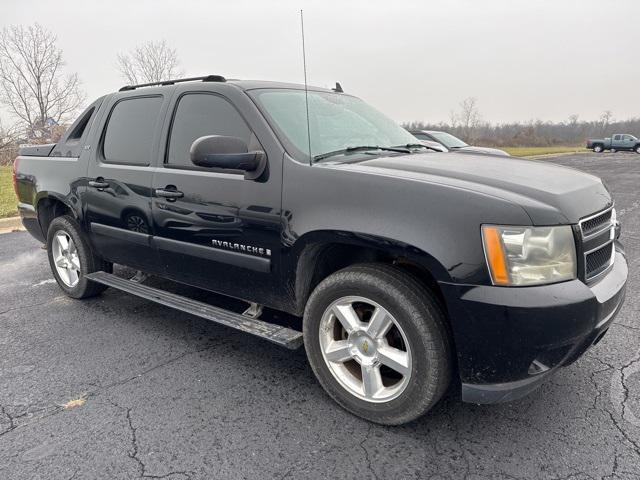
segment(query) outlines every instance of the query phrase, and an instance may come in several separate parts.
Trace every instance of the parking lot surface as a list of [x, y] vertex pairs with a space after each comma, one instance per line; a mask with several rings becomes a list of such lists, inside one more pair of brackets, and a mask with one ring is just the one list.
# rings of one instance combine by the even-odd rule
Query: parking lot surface
[[65, 297], [52, 279], [44, 249], [25, 232], [0, 235], [0, 479], [118, 479], [141, 478], [194, 479], [312, 478], [377, 479], [445, 478], [494, 479], [546, 478], [551, 479], [640, 478], [640, 183], [640, 154], [583, 154], [544, 159], [602, 176], [615, 198], [630, 266], [627, 302], [606, 337], [575, 364], [559, 371], [552, 380], [527, 398], [510, 404], [483, 406], [463, 404], [453, 392], [421, 420], [402, 427], [384, 427], [368, 423], [343, 411], [318, 387], [301, 349], [293, 353], [266, 342], [111, 289], [97, 298], [79, 302]]

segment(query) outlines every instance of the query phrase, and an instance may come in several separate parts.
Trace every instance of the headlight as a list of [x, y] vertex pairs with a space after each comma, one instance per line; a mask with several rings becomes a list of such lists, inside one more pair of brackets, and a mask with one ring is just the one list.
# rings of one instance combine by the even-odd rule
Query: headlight
[[520, 286], [546, 284], [568, 280], [576, 278], [577, 270], [575, 246], [573, 233], [571, 226], [537, 227], [522, 227], [483, 225], [482, 230], [483, 245], [492, 280], [495, 285], [508, 286]]

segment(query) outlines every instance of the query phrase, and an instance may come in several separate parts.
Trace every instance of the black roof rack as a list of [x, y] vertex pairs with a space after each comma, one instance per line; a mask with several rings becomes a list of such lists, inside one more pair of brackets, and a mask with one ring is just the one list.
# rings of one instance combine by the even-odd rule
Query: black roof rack
[[134, 90], [138, 88], [153, 86], [163, 86], [172, 85], [178, 83], [193, 81], [214, 82], [226, 82], [225, 77], [218, 75], [208, 75], [206, 76], [185, 78], [155, 82], [148, 83], [135, 85], [127, 85], [119, 89], [120, 92]]

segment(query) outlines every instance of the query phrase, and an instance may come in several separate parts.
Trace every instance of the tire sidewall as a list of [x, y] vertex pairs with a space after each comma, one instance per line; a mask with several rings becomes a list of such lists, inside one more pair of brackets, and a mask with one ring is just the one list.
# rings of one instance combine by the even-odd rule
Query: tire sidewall
[[[434, 313], [416, 306], [410, 295], [406, 295], [394, 285], [383, 288], [380, 279], [366, 273], [358, 273], [357, 277], [350, 272], [342, 271], [322, 282], [311, 296], [305, 310], [303, 329], [306, 351], [315, 374], [323, 387], [340, 405], [359, 416], [378, 423], [391, 424], [405, 423], [420, 416], [438, 400], [442, 393], [436, 385], [433, 376], [444, 375], [446, 366], [440, 365], [441, 361], [432, 354], [437, 345], [446, 346], [440, 330], [432, 317]], [[320, 321], [327, 307], [337, 299], [345, 296], [360, 296], [374, 301], [386, 309], [397, 321], [404, 332], [411, 351], [412, 361], [412, 371], [409, 383], [399, 396], [387, 402], [381, 403], [368, 402], [357, 397], [347, 391], [332, 374], [324, 359], [321, 349], [319, 338]], [[416, 310], [421, 310], [421, 315], [416, 315]]]
[[[88, 281], [85, 277], [85, 273], [93, 271], [94, 267], [87, 242], [85, 240], [78, 224], [72, 217], [66, 216], [55, 218], [50, 224], [47, 235], [47, 255], [52, 272], [59, 286], [69, 296], [75, 298], [79, 298], [83, 297], [89, 286]], [[75, 244], [80, 264], [80, 268], [79, 281], [74, 287], [70, 287], [63, 282], [59, 275], [53, 258], [52, 245], [55, 234], [60, 231], [62, 231], [69, 235]]]

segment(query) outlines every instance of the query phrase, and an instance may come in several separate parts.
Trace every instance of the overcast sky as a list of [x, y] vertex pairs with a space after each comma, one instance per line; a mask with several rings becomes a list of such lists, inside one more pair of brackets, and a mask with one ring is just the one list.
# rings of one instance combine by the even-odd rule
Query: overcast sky
[[640, 24], [640, 2], [636, 0], [551, 0], [365, 1], [329, 0], [314, 1], [116, 0], [2, 0], [1, 26], [38, 22], [56, 33], [70, 72], [78, 72], [90, 100], [125, 84], [116, 70], [116, 54], [147, 40], [165, 39], [169, 45], [177, 49], [185, 75], [220, 74], [233, 78], [280, 80], [303, 83], [299, 11], [304, 8], [309, 83], [325, 87], [340, 81], [345, 91], [360, 96], [399, 122], [413, 120], [446, 121], [464, 97], [477, 96], [482, 117], [490, 121], [563, 120], [575, 113], [582, 119], [595, 119], [607, 108], [619, 119], [640, 115]]

